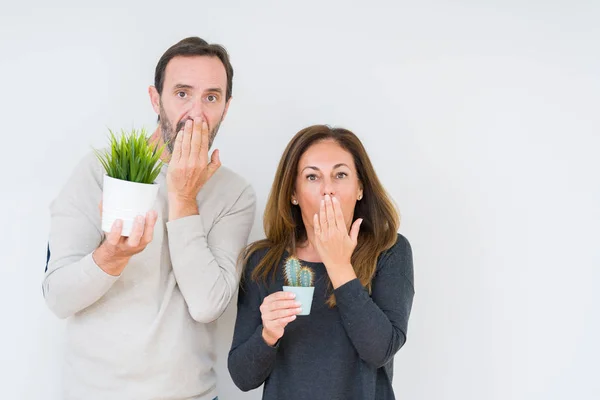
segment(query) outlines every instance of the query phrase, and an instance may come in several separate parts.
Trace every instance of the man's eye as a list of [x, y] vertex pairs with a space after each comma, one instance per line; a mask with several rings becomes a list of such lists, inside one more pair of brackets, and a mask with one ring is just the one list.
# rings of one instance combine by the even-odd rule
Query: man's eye
[[215, 95], [208, 95], [207, 98], [208, 101], [212, 103], [216, 102], [218, 99], [219, 98]]
[[182, 91], [181, 91], [177, 93], [177, 96], [181, 98], [185, 98], [187, 95], [187, 93]]

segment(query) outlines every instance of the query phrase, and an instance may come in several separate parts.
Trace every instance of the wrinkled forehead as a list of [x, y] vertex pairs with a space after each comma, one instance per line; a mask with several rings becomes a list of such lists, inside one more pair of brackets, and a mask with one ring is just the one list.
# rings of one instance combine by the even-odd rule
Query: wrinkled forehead
[[225, 68], [223, 64], [219, 58], [214, 56], [178, 56], [170, 60], [165, 69], [164, 85], [163, 89], [169, 90], [183, 86], [188, 87], [194, 90], [204, 91], [210, 89], [219, 89], [224, 93], [227, 87], [227, 76]]

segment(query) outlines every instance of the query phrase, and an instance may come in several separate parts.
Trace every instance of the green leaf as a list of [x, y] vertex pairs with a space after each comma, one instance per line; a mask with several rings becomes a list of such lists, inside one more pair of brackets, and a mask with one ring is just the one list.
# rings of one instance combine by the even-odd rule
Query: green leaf
[[118, 179], [148, 184], [154, 183], [161, 171], [163, 164], [160, 158], [167, 144], [159, 146], [150, 144], [149, 139], [144, 128], [139, 130], [133, 129], [129, 132], [122, 129], [119, 136], [109, 129], [109, 148], [102, 152], [94, 149], [96, 156], [108, 175], [113, 178]]

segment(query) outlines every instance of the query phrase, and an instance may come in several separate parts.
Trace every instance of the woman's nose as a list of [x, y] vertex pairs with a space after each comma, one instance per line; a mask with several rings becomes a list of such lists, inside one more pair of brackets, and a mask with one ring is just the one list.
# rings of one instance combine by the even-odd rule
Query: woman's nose
[[323, 186], [322, 194], [323, 192], [323, 196], [327, 195], [334, 196], [335, 194], [335, 192], [331, 184], [327, 183]]

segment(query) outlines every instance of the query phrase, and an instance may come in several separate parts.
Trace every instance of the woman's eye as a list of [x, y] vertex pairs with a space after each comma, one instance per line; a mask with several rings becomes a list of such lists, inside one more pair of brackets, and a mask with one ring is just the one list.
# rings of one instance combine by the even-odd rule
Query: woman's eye
[[307, 178], [309, 181], [313, 181], [317, 179], [316, 175], [312, 174], [308, 175], [307, 174]]
[[336, 175], [338, 179], [341, 179], [346, 177], [348, 175], [344, 172], [340, 172]]

